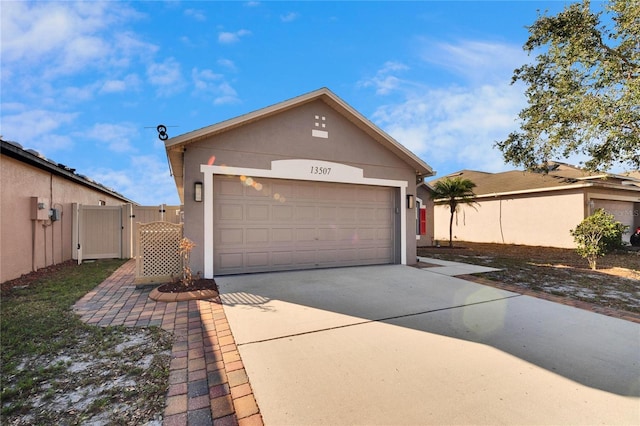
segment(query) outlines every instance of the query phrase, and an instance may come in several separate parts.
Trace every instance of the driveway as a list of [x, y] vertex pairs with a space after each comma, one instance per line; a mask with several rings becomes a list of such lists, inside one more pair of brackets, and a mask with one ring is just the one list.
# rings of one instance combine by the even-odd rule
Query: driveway
[[224, 308], [266, 425], [527, 424], [640, 424], [640, 325], [634, 323], [453, 278], [450, 266], [437, 273], [438, 268], [419, 269], [398, 265], [389, 265], [221, 277], [217, 277]]

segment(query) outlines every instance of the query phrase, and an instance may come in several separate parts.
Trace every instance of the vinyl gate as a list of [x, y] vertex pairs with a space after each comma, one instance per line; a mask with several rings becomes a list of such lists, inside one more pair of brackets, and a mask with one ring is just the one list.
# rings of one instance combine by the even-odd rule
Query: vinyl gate
[[85, 259], [121, 258], [125, 259], [137, 256], [134, 222], [144, 222], [165, 221], [177, 223], [181, 222], [181, 211], [180, 206], [136, 206], [129, 204], [114, 206], [104, 206], [73, 204], [72, 258], [80, 263]]

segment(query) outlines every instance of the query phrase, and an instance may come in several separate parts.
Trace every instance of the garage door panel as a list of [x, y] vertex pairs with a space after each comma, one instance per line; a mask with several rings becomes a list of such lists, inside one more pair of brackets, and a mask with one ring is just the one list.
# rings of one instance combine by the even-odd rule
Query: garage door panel
[[389, 222], [392, 220], [393, 216], [393, 211], [390, 209], [377, 209], [375, 213], [377, 222]]
[[299, 200], [313, 200], [318, 198], [317, 189], [315, 185], [305, 182], [293, 187], [296, 189], [292, 192], [292, 196]]
[[318, 250], [316, 259], [316, 263], [321, 264], [325, 264], [330, 266], [330, 264], [334, 264], [337, 262], [338, 258], [337, 258], [335, 250], [332, 250], [329, 249], [325, 250]]
[[294, 241], [293, 234], [294, 236], [294, 230], [290, 228], [279, 229], [272, 229], [272, 242], [277, 243], [285, 242], [289, 243]]
[[[394, 188], [364, 186], [321, 182], [286, 181], [275, 179], [260, 179], [261, 191], [241, 183], [237, 178], [215, 175], [214, 180], [214, 274], [224, 274], [356, 265], [363, 264], [393, 263], [395, 254], [394, 229]], [[256, 196], [255, 192], [262, 192], [262, 198]], [[265, 193], [273, 194], [265, 197]]]
[[272, 208], [272, 220], [277, 222], [280, 221], [289, 221], [294, 220], [294, 213], [295, 211], [293, 206], [289, 205], [273, 205]]
[[296, 240], [299, 241], [303, 242], [308, 241], [315, 241], [316, 239], [316, 228], [299, 228], [295, 230], [296, 236]]
[[302, 250], [294, 252], [294, 263], [298, 265], [309, 266], [315, 266], [315, 258], [316, 250]]
[[242, 196], [244, 192], [243, 186], [239, 179], [235, 178], [236, 179], [231, 179], [220, 182], [219, 187], [219, 194], [229, 196]]
[[314, 221], [316, 217], [316, 208], [310, 205], [304, 206], [295, 206], [295, 221]]
[[381, 228], [377, 229], [376, 230], [377, 236], [377, 240], [382, 241], [389, 241], [393, 236], [393, 229], [391, 228]]
[[270, 221], [270, 207], [267, 205], [258, 205], [252, 204], [247, 207], [247, 212], [246, 221]]
[[246, 243], [251, 244], [266, 244], [270, 242], [269, 236], [270, 230], [267, 228], [251, 228], [246, 230]]
[[337, 210], [337, 220], [341, 223], [350, 223], [357, 222], [357, 216], [356, 212], [353, 208], [345, 207], [338, 207]]
[[243, 267], [243, 253], [236, 253], [231, 252], [227, 253], [221, 253], [218, 257], [218, 264], [221, 268], [225, 269], [239, 269]]
[[246, 266], [249, 268], [260, 268], [269, 266], [269, 252], [250, 252], [252, 253], [247, 253], [246, 258]]
[[218, 233], [220, 242], [225, 245], [240, 245], [244, 243], [244, 229], [238, 229], [228, 228], [226, 229], [219, 229]]
[[322, 200], [326, 202], [329, 201], [335, 201], [337, 198], [337, 192], [340, 192], [326, 185], [319, 185], [318, 188], [317, 194], [317, 198], [318, 200]]
[[336, 207], [326, 206], [322, 206], [317, 208], [318, 214], [318, 219], [321, 221], [336, 220], [336, 213], [337, 209]]
[[334, 228], [319, 228], [318, 231], [318, 236], [317, 240], [320, 241], [336, 241], [337, 239], [337, 230]]
[[281, 252], [272, 252], [272, 264], [275, 266], [285, 266], [293, 264], [293, 253], [290, 251], [285, 251]]
[[220, 219], [223, 220], [228, 220], [233, 221], [231, 220], [243, 221], [243, 212], [244, 210], [243, 205], [237, 204], [226, 204], [219, 206], [218, 210]]

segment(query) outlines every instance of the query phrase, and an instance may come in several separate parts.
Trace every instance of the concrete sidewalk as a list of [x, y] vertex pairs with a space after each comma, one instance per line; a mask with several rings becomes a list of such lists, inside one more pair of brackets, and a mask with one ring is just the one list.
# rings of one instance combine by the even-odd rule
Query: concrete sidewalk
[[446, 274], [395, 265], [250, 275], [217, 278], [225, 311], [266, 425], [297, 424], [618, 424], [640, 424], [640, 328], [638, 324], [450, 277], [457, 265], [444, 265]]

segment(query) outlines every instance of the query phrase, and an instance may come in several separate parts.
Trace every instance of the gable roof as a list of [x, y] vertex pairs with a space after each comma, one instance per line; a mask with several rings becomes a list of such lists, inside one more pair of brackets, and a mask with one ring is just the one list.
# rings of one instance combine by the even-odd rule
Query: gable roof
[[436, 175], [431, 167], [417, 156], [341, 99], [327, 88], [322, 88], [264, 108], [212, 125], [165, 140], [165, 146], [172, 171], [181, 200], [183, 200], [183, 158], [182, 153], [185, 146], [191, 143], [223, 133], [294, 108], [313, 101], [321, 100], [334, 109], [356, 126], [414, 168], [417, 176], [422, 178]]
[[476, 184], [474, 191], [477, 197], [495, 196], [521, 193], [521, 194], [571, 189], [591, 186], [595, 186], [636, 191], [640, 191], [640, 179], [630, 176], [601, 173], [592, 173], [576, 167], [560, 163], [560, 166], [545, 173], [516, 170], [494, 173], [469, 170], [463, 170], [429, 182], [430, 185], [444, 178], [460, 176], [470, 180]]
[[24, 149], [21, 144], [16, 142], [0, 140], [1, 153], [24, 163], [54, 174], [62, 177], [66, 179], [119, 199], [125, 203], [137, 204], [117, 192], [86, 176], [75, 173], [75, 169], [60, 163], [57, 163], [47, 158], [37, 151], [30, 149]]

